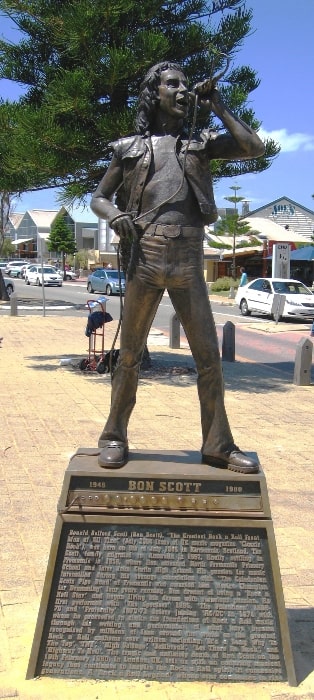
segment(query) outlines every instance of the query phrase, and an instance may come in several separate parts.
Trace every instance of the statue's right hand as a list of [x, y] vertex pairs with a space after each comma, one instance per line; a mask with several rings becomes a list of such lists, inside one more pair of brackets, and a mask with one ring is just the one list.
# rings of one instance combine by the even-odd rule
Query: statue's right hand
[[137, 237], [137, 233], [131, 217], [128, 213], [119, 215], [114, 219], [110, 223], [111, 228], [115, 231], [115, 233], [121, 237], [125, 236], [126, 237], [130, 237], [135, 240]]

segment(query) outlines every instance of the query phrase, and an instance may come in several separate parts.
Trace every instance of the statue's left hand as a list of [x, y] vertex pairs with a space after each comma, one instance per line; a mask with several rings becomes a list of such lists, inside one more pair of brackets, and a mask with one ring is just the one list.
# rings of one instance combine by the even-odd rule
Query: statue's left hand
[[114, 219], [110, 224], [111, 228], [115, 231], [115, 233], [121, 237], [130, 237], [136, 240], [137, 238], [137, 232], [131, 217], [127, 212], [126, 214], [118, 215], [116, 219]]

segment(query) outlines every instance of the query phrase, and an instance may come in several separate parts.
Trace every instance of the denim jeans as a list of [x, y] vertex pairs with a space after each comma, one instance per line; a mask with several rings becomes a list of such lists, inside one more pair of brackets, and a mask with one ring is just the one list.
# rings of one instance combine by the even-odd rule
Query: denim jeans
[[136, 402], [136, 395], [141, 359], [149, 331], [164, 291], [166, 289], [186, 334], [198, 373], [197, 385], [200, 404], [203, 442], [202, 443], [202, 454], [213, 455], [233, 450], [234, 444], [224, 405], [222, 373], [216, 329], [208, 297], [203, 270], [203, 231], [199, 229], [188, 236], [172, 238], [159, 236], [143, 235], [133, 247], [127, 283], [120, 343], [120, 362], [113, 375], [110, 413], [100, 440], [111, 439], [127, 441], [127, 428], [129, 419]]

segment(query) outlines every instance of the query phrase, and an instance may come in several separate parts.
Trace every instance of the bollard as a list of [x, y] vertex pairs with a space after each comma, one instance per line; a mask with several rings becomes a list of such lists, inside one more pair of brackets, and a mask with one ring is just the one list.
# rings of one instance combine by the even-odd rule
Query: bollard
[[233, 299], [235, 299], [235, 289], [233, 285], [232, 286], [231, 284], [229, 293], [228, 298]]
[[18, 297], [16, 292], [13, 292], [10, 297], [10, 315], [13, 316], [17, 316], [18, 314]]
[[235, 362], [235, 325], [231, 321], [227, 321], [223, 328], [222, 351], [222, 360], [230, 362]]
[[311, 340], [303, 338], [298, 343], [296, 352], [294, 374], [294, 378], [293, 383], [300, 386], [305, 386], [310, 385], [311, 381], [311, 372], [312, 358], [313, 344]]
[[285, 294], [274, 293], [273, 298], [271, 310], [271, 315], [277, 324], [280, 319], [282, 316], [284, 309], [286, 298]]
[[169, 347], [175, 349], [180, 348], [180, 322], [178, 317], [176, 313], [174, 313], [170, 318], [170, 328]]

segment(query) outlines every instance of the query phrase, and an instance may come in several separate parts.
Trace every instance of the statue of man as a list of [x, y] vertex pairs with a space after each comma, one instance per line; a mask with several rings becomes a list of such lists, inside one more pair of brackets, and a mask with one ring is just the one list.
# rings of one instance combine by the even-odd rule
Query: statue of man
[[[113, 377], [110, 413], [98, 443], [100, 448], [99, 463], [102, 467], [121, 468], [128, 460], [127, 426], [136, 398], [139, 369], [148, 334], [165, 288], [186, 333], [198, 374], [197, 384], [201, 413], [202, 435], [201, 459], [203, 463], [244, 473], [258, 472], [258, 464], [235, 445], [224, 406], [222, 372], [216, 331], [203, 273], [203, 247], [204, 225], [213, 223], [217, 217], [210, 172], [210, 160], [215, 159], [236, 160], [259, 157], [264, 153], [264, 145], [256, 133], [224, 104], [216, 86], [208, 81], [199, 87], [200, 102], [219, 118], [227, 131], [222, 134], [208, 129], [190, 138], [185, 128], [190, 99], [187, 80], [181, 67], [177, 63], [165, 62], [156, 65], [149, 70], [141, 86], [136, 123], [136, 134], [113, 143], [113, 158], [92, 199], [91, 208], [99, 217], [107, 220], [116, 234], [133, 238], [131, 260], [128, 272], [120, 345], [120, 360]], [[116, 204], [111, 199], [116, 192]]]

